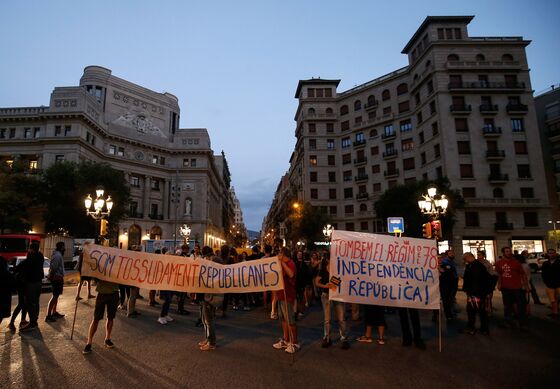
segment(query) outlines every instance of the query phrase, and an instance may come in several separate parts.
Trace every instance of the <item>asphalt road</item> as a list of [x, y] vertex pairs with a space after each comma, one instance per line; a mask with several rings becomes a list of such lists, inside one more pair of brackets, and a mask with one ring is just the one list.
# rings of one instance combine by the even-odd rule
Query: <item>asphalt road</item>
[[[40, 330], [24, 334], [9, 332], [5, 318], [0, 327], [0, 388], [89, 387], [120, 388], [138, 386], [149, 388], [367, 388], [381, 387], [448, 388], [521, 388], [557, 385], [560, 360], [560, 322], [546, 317], [548, 306], [533, 306], [530, 332], [498, 328], [497, 323], [502, 314], [500, 292], [495, 293], [494, 302], [498, 310], [491, 319], [491, 336], [460, 334], [465, 325], [464, 294], [459, 292], [458, 299], [460, 310], [457, 320], [444, 326], [443, 352], [438, 352], [437, 326], [431, 321], [431, 312], [423, 312], [421, 316], [427, 351], [401, 346], [398, 314], [387, 314], [387, 345], [363, 344], [353, 341], [349, 350], [342, 350], [336, 343], [329, 349], [321, 349], [322, 313], [319, 306], [311, 307], [298, 325], [302, 350], [293, 356], [271, 348], [281, 333], [278, 322], [270, 320], [262, 308], [247, 312], [229, 310], [227, 318], [217, 320], [218, 349], [208, 352], [198, 351], [197, 342], [203, 339], [203, 330], [194, 326], [198, 308], [189, 304], [190, 316], [175, 315], [173, 304], [171, 314], [176, 320], [165, 327], [157, 323], [159, 309], [148, 306], [146, 299], [137, 302], [141, 317], [132, 319], [119, 312], [115, 324], [112, 338], [116, 347], [108, 350], [103, 347], [104, 329], [101, 325], [95, 337], [92, 355], [82, 355], [89, 323], [93, 314], [94, 299], [79, 302], [74, 338], [70, 340], [74, 303], [75, 287], [66, 286], [58, 309], [67, 316], [54, 323], [43, 322], [49, 293], [42, 294]], [[349, 321], [352, 340], [363, 333], [363, 323]], [[537, 283], [543, 302], [547, 300], [537, 276]]]

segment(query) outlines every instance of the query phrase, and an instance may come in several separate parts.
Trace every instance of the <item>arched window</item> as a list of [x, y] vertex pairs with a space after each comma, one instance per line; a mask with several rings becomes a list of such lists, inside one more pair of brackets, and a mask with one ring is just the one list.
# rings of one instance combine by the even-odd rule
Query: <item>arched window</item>
[[357, 111], [361, 110], [362, 107], [361, 102], [360, 100], [356, 100], [354, 103], [354, 111]]
[[512, 55], [510, 54], [506, 54], [502, 55], [502, 61], [505, 62], [512, 62], [514, 60]]
[[401, 95], [408, 92], [408, 87], [406, 83], [402, 83], [397, 86], [397, 95]]
[[482, 62], [480, 61], [485, 61], [485, 56], [482, 54], [477, 54], [475, 58], [476, 58], [476, 61]]
[[325, 112], [327, 113], [325, 114], [333, 114], [333, 112], [332, 108], [328, 107], [330, 108], [326, 108]]
[[376, 104], [375, 96], [373, 95], [369, 95], [367, 101], [368, 108], [370, 106], [372, 106]]
[[160, 240], [162, 235], [162, 229], [158, 226], [153, 226], [150, 231], [150, 239]]
[[382, 93], [382, 100], [384, 101], [390, 99], [390, 93], [388, 89], [385, 89]]
[[495, 188], [493, 191], [493, 197], [496, 198], [502, 198], [504, 197], [504, 193], [502, 188]]
[[340, 107], [340, 115], [344, 115], [348, 114], [349, 110], [347, 105], [344, 105]]
[[459, 56], [455, 54], [450, 54], [449, 56], [448, 54], [447, 61], [459, 61]]
[[140, 226], [136, 225], [131, 225], [128, 229], [128, 249], [132, 249], [133, 246], [137, 246], [141, 244], [142, 230]]
[[367, 205], [365, 203], [361, 203], [363, 204], [360, 204], [359, 209], [360, 212], [367, 212]]
[[315, 114], [315, 109], [313, 108], [309, 108], [308, 110], [308, 114], [313, 115]]
[[192, 216], [192, 199], [190, 198], [186, 198], [185, 200], [185, 204], [184, 215], [188, 216]]
[[377, 129], [373, 129], [371, 130], [370, 131], [369, 136], [372, 137], [374, 137], [378, 135]]

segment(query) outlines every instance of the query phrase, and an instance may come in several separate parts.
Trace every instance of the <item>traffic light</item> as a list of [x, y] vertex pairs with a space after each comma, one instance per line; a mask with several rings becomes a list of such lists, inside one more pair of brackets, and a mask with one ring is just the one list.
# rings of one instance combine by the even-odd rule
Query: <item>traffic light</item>
[[433, 220], [431, 223], [431, 227], [432, 235], [435, 239], [441, 239], [442, 235], [441, 226], [441, 221], [437, 220]]
[[428, 239], [432, 238], [432, 225], [429, 223], [425, 223], [422, 225], [423, 233], [423, 237]]
[[106, 236], [108, 232], [108, 221], [105, 219], [101, 219], [100, 224], [100, 236]]

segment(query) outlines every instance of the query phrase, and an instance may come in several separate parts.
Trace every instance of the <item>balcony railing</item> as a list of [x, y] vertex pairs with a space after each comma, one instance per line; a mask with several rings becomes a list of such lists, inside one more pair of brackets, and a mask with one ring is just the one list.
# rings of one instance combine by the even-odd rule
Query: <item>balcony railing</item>
[[361, 200], [367, 200], [369, 198], [369, 194], [366, 192], [360, 192], [356, 194], [356, 199]]
[[472, 109], [471, 105], [459, 104], [452, 104], [450, 107], [450, 112], [461, 113], [469, 113], [473, 110]]
[[505, 157], [505, 151], [503, 150], [487, 150], [486, 153], [486, 157], [489, 158], [500, 158], [500, 159]]
[[358, 157], [353, 160], [354, 164], [360, 164], [365, 163], [367, 162], [367, 158], [365, 157]]
[[391, 132], [393, 133], [382, 133], [381, 135], [381, 139], [384, 140], [388, 140], [395, 139], [396, 137], [396, 132]]
[[343, 176], [343, 181], [345, 182], [352, 181], [352, 176]]
[[391, 177], [398, 176], [399, 174], [399, 169], [391, 169], [389, 170], [385, 170], [384, 172], [384, 176], [387, 177]]
[[155, 220], [163, 220], [163, 215], [153, 214], [149, 214], [149, 218]]
[[386, 158], [396, 157], [398, 154], [398, 150], [396, 149], [391, 149], [384, 152], [383, 153], [383, 157]]
[[373, 101], [374, 102], [364, 104], [363, 108], [367, 110], [375, 108], [378, 106], [378, 102], [377, 100]]
[[473, 82], [451, 82], [447, 85], [449, 89], [525, 89], [525, 83], [521, 82], [498, 82], [478, 81]]
[[364, 139], [360, 140], [357, 140], [353, 142], [353, 146], [356, 147], [361, 146], [366, 144], [366, 140]]
[[494, 224], [494, 226], [496, 231], [501, 230], [513, 230], [513, 223], [498, 222]]
[[487, 126], [483, 127], [483, 135], [488, 136], [502, 135], [502, 129], [501, 127], [491, 126]]
[[481, 112], [497, 112], [499, 109], [498, 105], [488, 104], [483, 104], [479, 106], [480, 113]]
[[129, 215], [130, 218], [143, 218], [143, 213], [134, 212], [130, 212]]
[[358, 175], [354, 177], [355, 182], [356, 181], [360, 181], [367, 180], [368, 178], [368, 174], [358, 174]]
[[489, 174], [488, 178], [490, 182], [505, 182], [509, 181], [509, 176], [506, 174], [496, 173], [492, 173], [490, 174]]
[[523, 104], [508, 104], [506, 107], [507, 112], [527, 112], [528, 110], [528, 106]]

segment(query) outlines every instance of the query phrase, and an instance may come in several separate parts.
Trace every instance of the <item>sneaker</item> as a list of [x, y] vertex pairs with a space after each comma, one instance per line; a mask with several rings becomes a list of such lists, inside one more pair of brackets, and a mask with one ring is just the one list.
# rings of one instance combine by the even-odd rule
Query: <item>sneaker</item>
[[106, 348], [110, 348], [108, 349], [114, 348], [114, 344], [113, 343], [110, 339], [106, 339], [104, 343]]
[[273, 344], [273, 348], [278, 349], [286, 349], [288, 347], [288, 343], [284, 340], [283, 339], [279, 339], [279, 341], [277, 343]]
[[341, 349], [346, 350], [348, 350], [350, 347], [349, 341], [345, 340], [341, 342]]
[[299, 344], [289, 343], [285, 349], [285, 353], [286, 352], [290, 354], [293, 354], [298, 351], [299, 351], [300, 347]]
[[322, 348], [329, 348], [327, 347], [331, 346], [331, 342], [329, 338], [323, 338], [321, 345]]
[[45, 322], [56, 322], [56, 318], [52, 315], [48, 315], [47, 317], [46, 315]]
[[82, 354], [86, 355], [91, 353], [92, 351], [92, 346], [91, 344], [87, 344], [82, 352]]
[[167, 322], [171, 322], [175, 320], [174, 319], [168, 315], [165, 317], [164, 318]]
[[207, 343], [203, 345], [198, 348], [202, 351], [209, 351], [214, 350], [216, 349], [216, 345], [213, 345], [209, 343]]
[[157, 322], [163, 325], [166, 325], [167, 324], [167, 320], [163, 317], [159, 317], [157, 320]]
[[55, 312], [52, 316], [55, 318], [61, 318], [65, 316], [65, 314], [62, 314], [58, 312]]
[[384, 338], [380, 338], [378, 339], [377, 340], [377, 344], [380, 345], [385, 345], [385, 340]]
[[206, 345], [208, 342], [208, 340], [204, 340], [199, 342], [198, 341], [198, 346], [200, 347]]
[[358, 342], [365, 343], [373, 343], [373, 341], [372, 337], [362, 336], [361, 336], [356, 339]]

